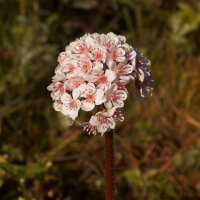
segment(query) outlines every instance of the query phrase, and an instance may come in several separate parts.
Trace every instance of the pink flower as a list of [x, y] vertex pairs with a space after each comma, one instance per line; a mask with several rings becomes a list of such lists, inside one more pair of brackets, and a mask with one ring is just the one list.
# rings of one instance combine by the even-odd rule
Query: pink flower
[[134, 74], [132, 74], [134, 68], [133, 65], [128, 64], [124, 62], [120, 63], [117, 66], [116, 62], [111, 62], [109, 66], [115, 73], [119, 80], [119, 82], [120, 82], [125, 85], [129, 83], [132, 80], [134, 80]]
[[116, 77], [115, 73], [111, 70], [107, 69], [104, 75], [104, 71], [101, 69], [97, 69], [92, 71], [90, 72], [92, 73], [88, 74], [88, 80], [92, 82], [97, 83], [97, 88], [99, 88], [105, 91], [106, 90], [110, 87], [112, 82], [114, 81]]
[[133, 47], [126, 43], [122, 43], [124, 44], [120, 45], [120, 49], [121, 48], [125, 51], [125, 55], [126, 59], [132, 61], [136, 56], [136, 52], [133, 48]]
[[51, 93], [51, 97], [56, 100], [59, 100], [63, 93], [64, 93], [65, 89], [65, 87], [63, 83], [57, 82], [54, 84], [53, 82], [53, 92]]
[[110, 59], [117, 62], [121, 62], [125, 61], [126, 57], [125, 53], [126, 55], [126, 53], [124, 49], [118, 46], [112, 46], [109, 48], [108, 59]]
[[126, 37], [121, 35], [119, 35], [117, 36], [119, 40], [121, 43], [122, 44], [128, 44], [124, 42], [126, 42]]
[[95, 41], [100, 42], [101, 35], [97, 33], [94, 33], [90, 35], [92, 36], [92, 37]]
[[111, 108], [114, 106], [116, 108], [122, 107], [124, 106], [124, 102], [122, 101], [126, 100], [127, 96], [127, 94], [124, 90], [120, 90], [118, 89], [118, 85], [115, 83], [114, 82], [109, 90], [107, 90], [106, 95], [106, 102], [104, 103], [105, 107], [110, 109]]
[[76, 61], [71, 59], [72, 60], [67, 59], [66, 60], [62, 62], [62, 64], [58, 66], [55, 70], [55, 73], [58, 74], [62, 74], [73, 73], [74, 71], [78, 66]]
[[84, 77], [78, 76], [79, 75], [72, 77], [65, 81], [65, 86], [67, 90], [72, 90], [79, 87], [79, 86], [85, 82], [85, 81]]
[[99, 105], [105, 102], [104, 93], [104, 91], [100, 89], [96, 89], [95, 85], [93, 83], [89, 83], [87, 84], [83, 84], [78, 88], [77, 89], [80, 93], [80, 97], [84, 98], [85, 99], [81, 101], [81, 106], [82, 110], [89, 111], [93, 110], [95, 106], [95, 105]]
[[78, 112], [80, 108], [81, 103], [80, 100], [77, 99], [77, 94], [74, 92], [72, 92], [73, 99], [68, 93], [64, 93], [61, 97], [61, 102], [63, 103], [61, 112], [62, 112], [63, 115], [68, 116], [73, 120], [75, 120], [78, 115]]
[[92, 53], [88, 53], [88, 55], [92, 61], [93, 60], [100, 62], [105, 63], [106, 59], [106, 49], [104, 47], [97, 44], [94, 44], [94, 46], [92, 46], [90, 50], [91, 52]]
[[102, 34], [100, 38], [101, 42], [102, 45], [106, 47], [109, 47], [118, 45], [120, 40], [119, 39], [114, 33], [111, 32], [107, 34]]
[[83, 54], [79, 59], [78, 61], [78, 65], [80, 69], [82, 72], [86, 72], [92, 69], [92, 65], [93, 65], [91, 61], [87, 56]]
[[61, 112], [62, 108], [62, 103], [59, 99], [59, 101], [56, 101], [53, 103], [53, 107], [56, 111]]
[[66, 89], [64, 84], [65, 78], [61, 75], [57, 75], [53, 77], [53, 83], [52, 83], [46, 88], [50, 91], [52, 91], [51, 96], [54, 100], [60, 100], [61, 95], [64, 93], [65, 89]]
[[114, 129], [115, 125], [115, 121], [112, 117], [108, 112], [100, 112], [96, 113], [96, 115], [92, 116], [89, 122], [91, 126], [96, 127], [97, 131], [102, 134], [110, 130], [110, 129]]
[[57, 60], [58, 61], [61, 66], [63, 62], [68, 59], [68, 60], [73, 56], [70, 48], [66, 48], [65, 51], [66, 52], [61, 52]]
[[82, 38], [82, 40], [78, 40], [74, 42], [71, 42], [70, 45], [72, 52], [76, 54], [82, 54], [86, 52], [87, 51], [87, 47], [85, 42]]

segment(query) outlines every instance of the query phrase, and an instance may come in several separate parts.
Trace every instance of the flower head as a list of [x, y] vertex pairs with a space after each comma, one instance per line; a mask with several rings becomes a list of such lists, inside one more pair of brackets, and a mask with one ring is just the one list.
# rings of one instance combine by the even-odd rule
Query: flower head
[[[126, 87], [129, 83], [134, 82], [135, 86], [134, 94], [138, 100], [151, 96], [153, 91], [154, 83], [150, 66], [150, 61], [143, 56], [138, 50], [134, 50], [132, 46], [126, 43], [126, 37], [112, 33], [100, 34], [96, 33], [90, 34], [86, 34], [79, 39], [77, 39], [66, 47], [64, 52], [60, 53], [58, 60], [58, 65], [55, 70], [55, 74], [52, 79], [52, 83], [46, 88], [51, 92], [51, 96], [54, 102], [53, 107], [56, 111], [60, 112], [65, 116], [76, 122], [82, 126], [86, 132], [95, 134], [99, 133], [103, 134], [114, 128], [117, 122], [125, 120], [122, 111], [124, 103], [128, 96], [128, 92]], [[81, 123], [77, 121], [78, 114], [82, 110], [93, 114], [88, 122]]]

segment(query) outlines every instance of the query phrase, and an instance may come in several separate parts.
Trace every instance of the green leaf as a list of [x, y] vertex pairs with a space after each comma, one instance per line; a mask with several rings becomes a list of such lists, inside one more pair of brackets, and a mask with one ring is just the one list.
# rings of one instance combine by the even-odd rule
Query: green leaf
[[183, 16], [190, 18], [194, 18], [194, 9], [193, 11], [192, 7], [185, 3], [181, 2], [178, 4], [178, 6], [183, 14], [185, 15]]
[[33, 163], [35, 164], [28, 165], [25, 169], [25, 177], [27, 178], [31, 178], [29, 179], [35, 178], [35, 177], [44, 173], [48, 170], [47, 166], [46, 168], [44, 164], [38, 163]]
[[93, 8], [97, 6], [97, 1], [85, 0], [75, 0], [77, 1], [73, 1], [73, 7], [76, 8], [88, 10]]
[[139, 185], [143, 185], [143, 181], [142, 179], [141, 172], [137, 169], [131, 169], [127, 170], [121, 174], [121, 177], [125, 178], [128, 182], [130, 185], [135, 184]]
[[13, 164], [8, 163], [4, 163], [0, 162], [0, 168], [1, 168], [10, 175], [18, 177], [19, 176], [23, 173], [23, 167], [18, 166]]

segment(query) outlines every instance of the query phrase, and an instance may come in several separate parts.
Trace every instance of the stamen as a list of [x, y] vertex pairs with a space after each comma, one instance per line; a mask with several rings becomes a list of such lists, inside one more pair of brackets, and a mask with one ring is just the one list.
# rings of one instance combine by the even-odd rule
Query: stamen
[[116, 98], [115, 94], [112, 94], [109, 96], [110, 100], [115, 100]]
[[88, 95], [87, 93], [87, 99], [91, 101], [94, 101], [94, 94], [93, 93], [89, 93]]
[[99, 75], [98, 78], [98, 82], [101, 83], [105, 83], [107, 79], [106, 78], [104, 75]]
[[116, 53], [115, 52], [111, 52], [110, 55], [110, 57], [114, 60], [116, 57]]
[[73, 108], [77, 107], [77, 105], [76, 101], [72, 100], [69, 102], [69, 106], [72, 108]]
[[98, 53], [95, 53], [94, 57], [96, 60], [101, 61], [102, 59], [102, 54], [100, 52], [96, 52]]
[[101, 115], [98, 115], [97, 117], [100, 123], [105, 123], [106, 119], [105, 116]]
[[80, 86], [83, 82], [84, 81], [77, 81], [75, 84], [75, 86], [76, 88]]
[[73, 65], [69, 65], [69, 71], [72, 72], [73, 71], [75, 67]]
[[80, 45], [79, 47], [81, 51], [81, 53], [83, 53], [87, 50], [86, 49], [85, 45]]
[[123, 70], [119, 68], [116, 69], [116, 74], [120, 74]]

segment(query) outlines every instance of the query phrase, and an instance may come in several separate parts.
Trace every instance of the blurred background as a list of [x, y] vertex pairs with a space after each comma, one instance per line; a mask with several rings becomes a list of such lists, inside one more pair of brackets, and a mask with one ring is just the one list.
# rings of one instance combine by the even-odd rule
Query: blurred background
[[200, 199], [200, 75], [200, 1], [196, 0], [101, 0], [0, 0], [0, 200], [104, 200], [104, 137], [88, 135], [76, 126], [70, 127], [66, 119], [53, 110], [50, 95], [46, 88], [50, 84], [57, 62], [58, 55], [70, 42], [88, 32], [106, 33], [111, 31], [126, 36], [128, 43], [139, 49], [152, 63], [152, 69], [156, 84], [152, 98], [137, 102], [131, 94], [125, 104], [125, 121], [117, 126], [114, 137], [115, 143], [115, 152], [116, 194], [118, 200], [195, 200]]

